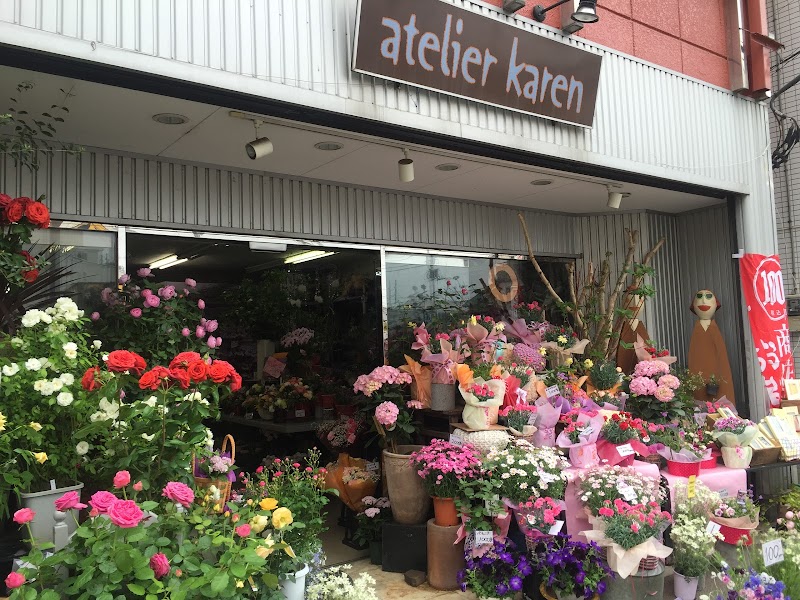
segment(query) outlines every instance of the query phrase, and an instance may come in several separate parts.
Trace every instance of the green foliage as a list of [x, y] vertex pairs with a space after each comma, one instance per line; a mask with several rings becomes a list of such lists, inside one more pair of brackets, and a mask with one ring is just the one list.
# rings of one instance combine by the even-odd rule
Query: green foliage
[[234, 322], [250, 332], [253, 338], [278, 340], [289, 330], [288, 323], [292, 309], [289, 303], [289, 299], [284, 289], [287, 275], [283, 271], [276, 269], [265, 272], [258, 280], [244, 279], [239, 285], [228, 287], [222, 294], [225, 311], [222, 316], [227, 321]]
[[614, 361], [605, 360], [594, 363], [590, 370], [590, 382], [599, 390], [611, 390], [620, 380], [620, 374]]

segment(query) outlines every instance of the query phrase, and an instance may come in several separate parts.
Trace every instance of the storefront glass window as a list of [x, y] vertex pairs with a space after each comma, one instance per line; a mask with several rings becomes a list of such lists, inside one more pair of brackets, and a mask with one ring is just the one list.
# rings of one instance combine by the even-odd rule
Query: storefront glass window
[[[548, 307], [548, 319], [559, 322], [560, 316], [545, 292], [544, 287], [530, 263], [524, 260], [516, 260], [396, 253], [387, 253], [387, 301], [389, 336], [389, 364], [404, 364], [403, 354], [409, 352], [413, 336], [409, 323], [427, 323], [429, 330], [442, 331], [460, 327], [461, 321], [472, 315], [489, 315], [497, 319], [506, 317], [515, 303], [537, 301]], [[542, 267], [558, 291], [566, 288], [566, 272], [563, 261], [541, 261]]]

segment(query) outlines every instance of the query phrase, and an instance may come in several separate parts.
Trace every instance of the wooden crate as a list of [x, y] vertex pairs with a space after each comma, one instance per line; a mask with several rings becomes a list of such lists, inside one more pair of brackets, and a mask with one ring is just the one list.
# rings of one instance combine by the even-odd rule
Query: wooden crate
[[775, 448], [753, 449], [753, 454], [750, 466], [752, 467], [770, 464], [778, 462], [781, 451], [781, 447], [773, 447]]

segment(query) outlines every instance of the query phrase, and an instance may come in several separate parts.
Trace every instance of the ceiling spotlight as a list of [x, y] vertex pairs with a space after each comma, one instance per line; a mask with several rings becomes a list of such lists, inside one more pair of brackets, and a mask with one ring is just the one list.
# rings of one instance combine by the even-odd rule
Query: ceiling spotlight
[[[577, 9], [571, 15], [572, 20], [578, 23], [585, 24], [594, 23], [599, 20], [596, 10], [597, 0], [580, 0]], [[552, 9], [574, 0], [561, 0], [546, 8], [541, 5], [536, 5], [533, 10], [533, 17], [538, 22], [545, 22], [546, 14]]]
[[270, 154], [273, 152], [274, 148], [272, 143], [268, 137], [259, 137], [258, 131], [263, 122], [259, 120], [254, 120], [253, 123], [254, 123], [256, 139], [246, 144], [245, 148], [248, 156], [252, 161]]
[[317, 149], [325, 151], [335, 151], [340, 149], [344, 146], [341, 143], [329, 141], [327, 142], [320, 142], [315, 144], [314, 147]]
[[440, 171], [447, 172], [458, 170], [460, 167], [460, 165], [451, 163], [440, 164], [435, 166], [435, 169]]
[[620, 208], [621, 202], [623, 197], [623, 193], [615, 191], [613, 191], [611, 185], [607, 186], [606, 185], [608, 192], [607, 207], [615, 210]]
[[183, 115], [171, 113], [163, 113], [159, 114], [153, 115], [152, 119], [157, 122], [161, 124], [170, 125], [180, 125], [185, 123], [189, 121], [189, 119]]
[[538, 180], [533, 180], [529, 183], [534, 186], [546, 186], [551, 184], [554, 182], [550, 179], [536, 179]]
[[414, 173], [414, 161], [410, 158], [408, 149], [403, 149], [404, 158], [398, 161], [399, 177], [400, 181], [405, 183], [414, 181], [415, 176]]

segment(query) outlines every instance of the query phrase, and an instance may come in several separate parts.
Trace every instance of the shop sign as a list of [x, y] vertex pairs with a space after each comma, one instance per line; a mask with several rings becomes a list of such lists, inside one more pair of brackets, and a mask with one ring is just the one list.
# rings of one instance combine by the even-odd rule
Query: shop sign
[[422, 0], [360, 0], [356, 26], [353, 66], [355, 71], [460, 97], [568, 123], [590, 127], [593, 121], [602, 59], [600, 55], [573, 47], [569, 45], [469, 11], [443, 1]]
[[794, 378], [794, 367], [783, 282], [779, 258], [777, 255], [767, 256], [746, 253], [740, 260], [740, 268], [743, 288], [751, 330], [761, 371], [764, 377], [771, 405], [775, 407], [780, 406], [780, 399], [784, 397], [783, 380]]

